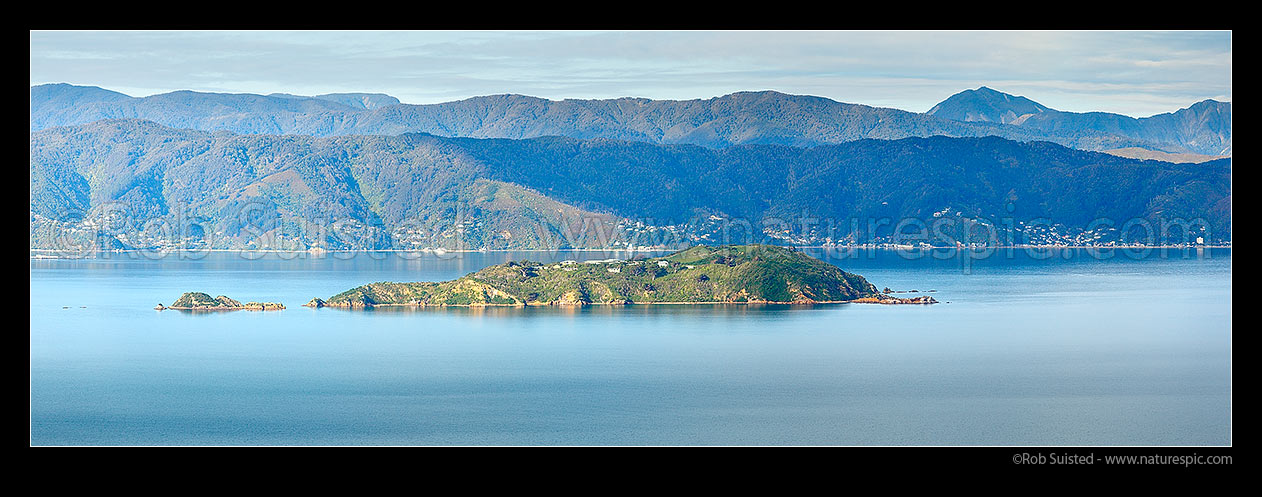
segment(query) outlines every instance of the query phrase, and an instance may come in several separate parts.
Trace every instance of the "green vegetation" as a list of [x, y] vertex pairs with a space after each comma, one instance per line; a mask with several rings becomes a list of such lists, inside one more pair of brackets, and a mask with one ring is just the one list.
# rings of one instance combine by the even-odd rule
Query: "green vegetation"
[[170, 307], [159, 306], [155, 309], [204, 310], [236, 310], [240, 309], [263, 310], [277, 310], [284, 309], [283, 304], [271, 302], [250, 302], [242, 303], [234, 299], [221, 295], [217, 297], [212, 297], [208, 294], [200, 292], [188, 292], [181, 295]]
[[[811, 303], [857, 301], [900, 303], [904, 300], [883, 295], [863, 278], [789, 248], [767, 245], [743, 245], [716, 247], [698, 246], [663, 257], [581, 262], [567, 261], [546, 264], [528, 261], [513, 262], [492, 266], [452, 281], [403, 283], [377, 282], [347, 290], [324, 301], [315, 298], [307, 305], [352, 308], [365, 308], [384, 305], [560, 305], [721, 302], [730, 303]], [[917, 303], [931, 303], [933, 299], [923, 299]]]
[[[1114, 229], [1135, 218], [1158, 227], [1170, 219], [1204, 220], [1207, 242], [1231, 239], [1231, 158], [1196, 164], [1170, 164], [1074, 150], [1045, 142], [1022, 143], [995, 138], [910, 138], [896, 141], [866, 140], [809, 148], [749, 144], [717, 150], [695, 146], [549, 137], [526, 140], [449, 138], [424, 135], [327, 137], [239, 135], [173, 129], [142, 121], [118, 120], [32, 132], [30, 144], [30, 237], [32, 249], [125, 248], [310, 249], [539, 249], [580, 248], [770, 242], [766, 229], [813, 244], [830, 240], [864, 244], [894, 237], [894, 226], [907, 217], [930, 224], [939, 216], [987, 221], [999, 230], [1016, 231], [1007, 224], [1042, 222], [1082, 230], [1098, 219], [1112, 220]], [[1115, 231], [1109, 241], [1186, 242], [1181, 231], [1164, 240]], [[706, 228], [710, 216], [734, 221], [720, 229]], [[1021, 233], [996, 234], [998, 239], [1024, 243]]]
[[176, 308], [181, 308], [185, 307], [190, 308], [202, 306], [212, 307], [225, 305], [221, 301], [205, 293], [199, 292], [186, 292], [170, 306]]

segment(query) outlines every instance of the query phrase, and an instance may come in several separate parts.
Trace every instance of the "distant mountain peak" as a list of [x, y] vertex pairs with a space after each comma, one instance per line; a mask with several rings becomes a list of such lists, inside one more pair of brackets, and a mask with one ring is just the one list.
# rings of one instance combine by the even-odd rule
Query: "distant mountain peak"
[[1224, 102], [1213, 99], [1206, 99], [1193, 104], [1187, 108], [1182, 110], [1200, 111], [1208, 109], [1230, 109], [1232, 103], [1228, 102]]
[[1024, 97], [1008, 94], [982, 85], [975, 90], [965, 90], [953, 95], [930, 109], [927, 114], [942, 118], [970, 122], [976, 121], [1009, 124], [1015, 123], [1027, 115], [1056, 111]]
[[484, 138], [527, 138], [550, 135], [699, 145], [714, 148], [746, 144], [771, 144], [806, 147], [870, 138], [885, 139], [940, 135], [962, 137], [994, 135], [1021, 141], [1050, 141], [1075, 148], [1097, 150], [1136, 147], [1178, 153], [1230, 155], [1230, 104], [1207, 99], [1177, 112], [1140, 119], [1105, 113], [1057, 112], [1024, 97], [1011, 95], [986, 86], [958, 92], [926, 114], [838, 101], [828, 97], [787, 93], [773, 90], [741, 91], [719, 96], [681, 100], [635, 98], [555, 100], [519, 94], [476, 96], [457, 101], [419, 105], [397, 104], [397, 98], [377, 93], [342, 93], [308, 96], [275, 93], [267, 95], [181, 91], [137, 98], [95, 87], [58, 84], [31, 86], [30, 130], [87, 123], [108, 118], [140, 118], [179, 128], [232, 131], [239, 134], [392, 135], [409, 132], [425, 132], [440, 136]]

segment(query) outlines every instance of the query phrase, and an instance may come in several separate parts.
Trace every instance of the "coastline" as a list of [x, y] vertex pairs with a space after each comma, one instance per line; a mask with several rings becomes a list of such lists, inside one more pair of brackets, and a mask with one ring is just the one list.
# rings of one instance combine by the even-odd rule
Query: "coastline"
[[699, 301], [664, 302], [590, 302], [570, 304], [544, 303], [518, 303], [508, 304], [486, 303], [452, 304], [399, 303], [375, 304], [368, 306], [356, 306], [323, 304], [319, 306], [303, 305], [312, 308], [330, 308], [348, 310], [369, 310], [380, 307], [417, 308], [451, 308], [510, 307], [514, 308], [537, 307], [576, 308], [590, 306], [626, 306], [649, 305], [808, 305], [865, 304], [900, 305], [926, 305], [940, 303], [930, 297], [922, 301], [922, 297], [912, 298], [894, 298], [882, 299], [871, 297], [863, 297], [859, 299], [831, 301], [797, 301], [789, 302], [767, 301]]
[[152, 309], [159, 311], [168, 310], [193, 311], [236, 311], [241, 310], [264, 311], [274, 311], [287, 309], [283, 304], [271, 302], [263, 303], [252, 303], [235, 306], [164, 306], [160, 304]]
[[285, 306], [253, 306], [231, 307], [174, 307], [164, 306], [162, 307], [155, 307], [154, 310], [204, 311], [238, 311], [242, 310], [255, 311], [271, 311], [284, 310]]
[[[43, 254], [68, 252], [60, 249], [29, 249], [31, 259], [81, 259], [100, 254], [138, 254], [155, 255], [159, 258], [170, 256], [185, 256], [212, 253], [237, 253], [263, 256], [272, 254], [279, 255], [309, 256], [319, 258], [349, 254], [353, 256], [362, 253], [406, 254], [419, 256], [426, 255], [515, 252], [522, 253], [594, 252], [601, 253], [634, 253], [671, 251], [676, 249], [661, 247], [640, 247], [636, 248], [589, 248], [533, 249], [439, 250], [375, 249], [324, 251], [273, 249], [205, 249], [163, 251], [144, 249], [122, 249], [76, 253], [72, 255], [52, 256]], [[886, 245], [800, 245], [784, 246], [799, 249], [851, 251], [855, 250], [918, 251], [953, 250], [976, 252], [1012, 250], [1055, 250], [1059, 249], [1092, 250], [1156, 250], [1232, 249], [1233, 245], [1208, 244], [1202, 245], [1121, 245], [1104, 246], [1084, 245], [1010, 245], [977, 247], [957, 246], [929, 247]]]

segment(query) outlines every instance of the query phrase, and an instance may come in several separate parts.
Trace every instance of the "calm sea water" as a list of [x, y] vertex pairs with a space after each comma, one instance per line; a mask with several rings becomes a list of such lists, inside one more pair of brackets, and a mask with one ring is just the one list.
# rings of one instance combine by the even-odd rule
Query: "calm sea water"
[[[929, 290], [942, 304], [930, 306], [835, 305], [817, 306], [643, 306], [572, 309], [509, 308], [350, 311], [299, 307], [307, 301], [372, 281], [446, 280], [506, 260], [602, 259], [627, 253], [483, 253], [405, 258], [392, 254], [252, 259], [222, 252], [195, 259], [169, 256], [159, 260], [121, 255], [85, 260], [30, 260], [30, 436], [32, 445], [606, 445], [1222, 445], [1231, 444], [1231, 251], [1152, 253], [1143, 259], [1116, 252], [1106, 260], [1078, 251], [1049, 254], [1001, 253], [979, 260], [873, 251], [850, 253], [807, 251], [867, 278], [880, 288]], [[282, 301], [290, 308], [277, 312], [193, 313], [151, 310], [189, 290], [248, 300]]]

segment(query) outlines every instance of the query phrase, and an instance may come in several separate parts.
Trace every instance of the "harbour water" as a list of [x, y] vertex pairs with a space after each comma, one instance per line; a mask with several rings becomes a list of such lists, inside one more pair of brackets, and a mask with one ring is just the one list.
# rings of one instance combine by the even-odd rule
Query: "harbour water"
[[[507, 260], [606, 259], [630, 254], [597, 252], [488, 252], [405, 257], [394, 253], [362, 253], [352, 257], [281, 254], [253, 257], [224, 253], [154, 258], [109, 253], [93, 259], [30, 259], [30, 436], [32, 445], [1227, 445], [1231, 443], [1231, 249], [1215, 249], [1197, 253], [1176, 250], [1093, 255], [1084, 250], [996, 253], [983, 258], [940, 257], [876, 250], [849, 253], [806, 250], [885, 288], [929, 292], [942, 303], [930, 306], [836, 305], [649, 305], [627, 307], [345, 310], [304, 308], [300, 304], [371, 281], [443, 281]], [[188, 291], [227, 295], [241, 301], [280, 301], [286, 310], [197, 313], [152, 310]]]

